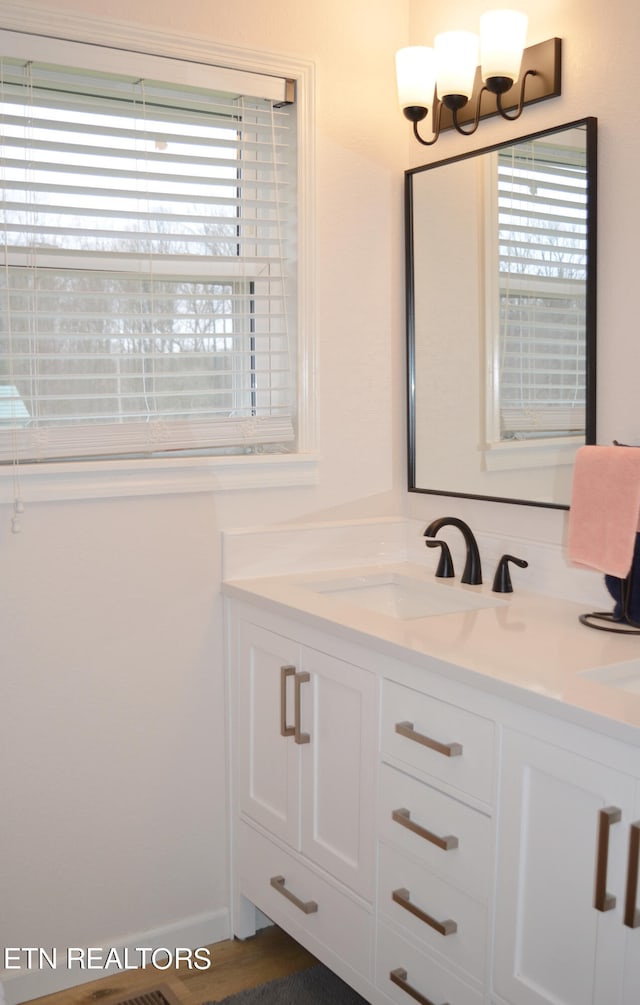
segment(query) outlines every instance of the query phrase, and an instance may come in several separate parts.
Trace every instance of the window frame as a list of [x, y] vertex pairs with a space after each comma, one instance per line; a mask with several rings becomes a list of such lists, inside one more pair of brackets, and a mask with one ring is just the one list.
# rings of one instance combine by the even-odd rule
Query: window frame
[[[41, 31], [42, 10], [9, 0], [3, 12], [3, 31], [17, 31], [37, 36], [55, 49], [63, 51], [68, 42], [90, 44], [111, 49], [116, 73], [119, 51], [153, 57], [178, 58], [196, 64], [291, 78], [296, 86], [298, 160], [298, 244], [296, 370], [297, 450], [287, 454], [207, 456], [109, 460], [78, 460], [54, 462], [5, 465], [0, 468], [0, 500], [8, 502], [15, 498], [17, 477], [25, 500], [89, 498], [315, 484], [318, 479], [315, 313], [312, 278], [314, 274], [314, 151], [312, 123], [314, 104], [314, 68], [311, 62], [214, 43], [196, 36], [173, 34], [110, 20], [51, 12], [46, 35]], [[51, 58], [60, 62], [58, 51]]]
[[[589, 380], [587, 375], [584, 434], [526, 436], [522, 438], [501, 438], [501, 406], [498, 371], [500, 364], [500, 303], [498, 217], [498, 188], [496, 183], [500, 150], [496, 148], [487, 164], [481, 186], [487, 220], [495, 221], [495, 225], [484, 227], [483, 245], [485, 266], [483, 277], [483, 286], [485, 302], [485, 416], [485, 433], [483, 445], [484, 463], [488, 471], [546, 467], [573, 464], [577, 450], [589, 437], [588, 421], [586, 416], [589, 394]], [[594, 198], [591, 186], [586, 193], [586, 224], [595, 232], [595, 211], [588, 208]], [[589, 134], [585, 131], [585, 159], [587, 172], [595, 178], [595, 171], [589, 147]], [[585, 284], [585, 310], [587, 318], [589, 314], [589, 288]], [[591, 257], [590, 242], [586, 237], [586, 263]], [[581, 120], [565, 127], [587, 124]], [[585, 328], [585, 340], [588, 348], [589, 334]]]

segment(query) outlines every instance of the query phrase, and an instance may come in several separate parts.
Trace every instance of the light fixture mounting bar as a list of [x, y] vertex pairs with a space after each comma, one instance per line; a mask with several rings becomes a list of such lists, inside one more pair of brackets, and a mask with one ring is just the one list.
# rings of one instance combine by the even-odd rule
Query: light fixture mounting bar
[[[502, 97], [502, 108], [508, 112], [517, 108], [521, 89], [521, 83], [527, 71], [535, 71], [535, 75], [528, 76], [526, 82], [524, 106], [561, 95], [561, 38], [552, 38], [524, 49], [519, 80]], [[457, 114], [458, 123], [463, 124], [474, 120], [477, 100], [482, 86], [481, 68], [477, 67], [473, 93], [470, 100]], [[480, 119], [498, 114], [495, 96], [485, 93], [482, 98]], [[441, 109], [440, 132], [454, 127], [452, 114], [444, 105]]]

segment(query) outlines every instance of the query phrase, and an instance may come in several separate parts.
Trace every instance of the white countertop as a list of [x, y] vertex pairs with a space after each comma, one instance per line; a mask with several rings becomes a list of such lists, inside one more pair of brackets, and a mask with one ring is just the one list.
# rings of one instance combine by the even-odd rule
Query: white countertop
[[[577, 618], [589, 609], [584, 605], [515, 589], [511, 594], [492, 594], [491, 585], [461, 586], [458, 580], [435, 580], [432, 572], [412, 563], [401, 563], [227, 581], [223, 585], [223, 594], [296, 619], [363, 645], [374, 643], [376, 651], [418, 666], [437, 661], [447, 663], [447, 675], [464, 683], [554, 714], [640, 747], [640, 636], [614, 634], [585, 627]], [[351, 577], [364, 577], [383, 571], [405, 575], [448, 590], [459, 590], [499, 600], [501, 605], [476, 610], [405, 619], [374, 612], [342, 599], [307, 588], [305, 584]], [[584, 675], [587, 670], [611, 679], [635, 670], [638, 681], [637, 690], [624, 689]], [[609, 670], [602, 670], [617, 664], [629, 664]]]

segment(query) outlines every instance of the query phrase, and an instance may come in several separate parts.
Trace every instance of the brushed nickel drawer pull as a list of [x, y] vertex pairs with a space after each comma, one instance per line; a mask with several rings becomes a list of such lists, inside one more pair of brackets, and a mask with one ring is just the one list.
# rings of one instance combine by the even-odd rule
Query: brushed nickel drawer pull
[[295, 667], [290, 665], [283, 665], [280, 669], [280, 730], [281, 736], [286, 737], [294, 735], [295, 730], [295, 726], [288, 726], [286, 721], [287, 717], [287, 704], [286, 685], [287, 679], [295, 674]]
[[463, 748], [461, 744], [454, 742], [455, 743], [444, 744], [414, 730], [414, 724], [410, 722], [400, 722], [395, 724], [395, 731], [406, 738], [419, 743], [445, 756], [450, 757], [461, 756]]
[[632, 928], [640, 928], [640, 910], [637, 906], [638, 880], [640, 852], [640, 821], [630, 825], [629, 852], [628, 863], [624, 921], [625, 926]]
[[310, 735], [307, 733], [302, 733], [300, 729], [301, 715], [301, 700], [300, 689], [302, 684], [310, 681], [310, 675], [306, 672], [297, 672], [294, 677], [294, 738], [296, 744], [306, 744], [310, 742]]
[[391, 971], [389, 975], [390, 980], [399, 987], [406, 993], [422, 1005], [435, 1005], [432, 1001], [428, 999], [407, 982], [408, 975], [406, 970], [401, 967]]
[[594, 898], [594, 908], [599, 911], [604, 912], [614, 909], [616, 902], [616, 897], [612, 894], [608, 893], [606, 888], [607, 883], [609, 837], [610, 827], [621, 820], [621, 810], [616, 807], [607, 807], [599, 811], [598, 837], [597, 846]]
[[306, 915], [318, 912], [318, 904], [314, 901], [302, 901], [285, 887], [285, 876], [275, 876], [270, 878], [270, 885], [296, 906], [296, 907]]
[[410, 810], [406, 808], [400, 808], [392, 811], [392, 819], [399, 824], [429, 842], [446, 851], [454, 849], [459, 846], [459, 838], [453, 835], [439, 836], [411, 820], [410, 814]]
[[440, 922], [412, 903], [410, 899], [410, 891], [404, 888], [392, 891], [392, 898], [394, 902], [442, 935], [446, 936], [457, 932], [457, 923], [450, 919]]

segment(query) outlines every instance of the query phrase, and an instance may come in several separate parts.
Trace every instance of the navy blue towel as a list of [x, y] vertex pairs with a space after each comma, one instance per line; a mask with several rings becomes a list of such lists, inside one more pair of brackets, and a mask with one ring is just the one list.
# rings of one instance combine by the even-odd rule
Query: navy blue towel
[[[605, 575], [605, 584], [610, 594], [616, 602], [613, 613], [615, 620], [626, 620], [636, 626], [640, 626], [640, 532], [636, 537], [631, 569], [626, 581], [609, 575]], [[625, 611], [623, 611], [623, 587], [628, 581], [628, 598]]]

